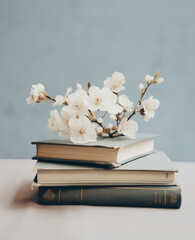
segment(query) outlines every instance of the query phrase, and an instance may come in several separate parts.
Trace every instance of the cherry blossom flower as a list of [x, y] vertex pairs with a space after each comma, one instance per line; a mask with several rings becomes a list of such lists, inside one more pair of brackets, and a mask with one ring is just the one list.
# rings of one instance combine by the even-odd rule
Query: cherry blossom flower
[[70, 119], [75, 118], [75, 114], [72, 112], [68, 111], [68, 107], [66, 106], [64, 107], [63, 107], [60, 114], [61, 114], [62, 119], [61, 124], [59, 128], [59, 132], [58, 132], [60, 136], [65, 136], [70, 134], [70, 132], [69, 123]]
[[86, 104], [91, 111], [95, 111], [99, 110], [102, 111], [106, 111], [111, 114], [116, 114], [123, 110], [122, 109], [117, 103], [117, 97], [109, 88], [105, 87], [101, 89], [99, 87], [93, 86], [89, 88], [89, 95], [86, 99]]
[[112, 75], [112, 77], [108, 77], [104, 82], [104, 86], [110, 89], [114, 92], [118, 93], [120, 91], [125, 89], [125, 87], [121, 85], [125, 83], [125, 77], [122, 73], [118, 72], [114, 72]]
[[[87, 92], [83, 89], [81, 84], [77, 83], [75, 92], [70, 94], [72, 89], [68, 87], [65, 96], [57, 95], [55, 99], [47, 95], [42, 84], [32, 85], [30, 96], [25, 100], [29, 104], [39, 103], [44, 100], [52, 101], [54, 106], [59, 106], [63, 104], [65, 105], [62, 109], [60, 113], [56, 110], [50, 111], [50, 117], [48, 121], [48, 128], [52, 131], [59, 134], [61, 136], [70, 136], [70, 140], [76, 144], [82, 144], [96, 141], [98, 135], [102, 137], [115, 137], [124, 135], [132, 139], [136, 138], [136, 133], [138, 130], [138, 125], [136, 121], [131, 120], [134, 115], [138, 113], [143, 116], [143, 120], [147, 121], [155, 116], [155, 111], [159, 106], [160, 102], [152, 96], [143, 101], [146, 92], [151, 84], [159, 84], [163, 82], [164, 78], [159, 78], [160, 72], [158, 72], [154, 77], [147, 74], [144, 79], [147, 83], [146, 88], [142, 82], [138, 86], [140, 93], [140, 97], [135, 106], [126, 95], [119, 95], [119, 92], [124, 89], [125, 78], [123, 74], [119, 72], [114, 72], [111, 77], [108, 77], [104, 82], [104, 87], [100, 89], [99, 87], [93, 86], [88, 82]], [[106, 116], [116, 123], [109, 123], [106, 127], [104, 119], [105, 115]]]
[[52, 131], [56, 133], [59, 131], [61, 126], [62, 126], [62, 120], [57, 110], [56, 109], [51, 111], [50, 110], [50, 114], [51, 118], [48, 119], [48, 123], [47, 127]]
[[30, 97], [26, 98], [27, 105], [28, 104], [34, 104], [39, 102], [43, 100], [46, 96], [46, 91], [45, 93], [43, 84], [37, 83], [39, 84], [33, 85], [32, 86], [30, 93]]
[[77, 83], [76, 85], [76, 89], [79, 90], [79, 89], [83, 89], [81, 84]]
[[133, 110], [134, 106], [133, 107], [133, 102], [129, 100], [129, 98], [125, 95], [121, 95], [120, 94], [119, 99], [118, 101], [121, 106], [127, 111], [131, 112]]
[[154, 80], [154, 77], [149, 75], [148, 73], [145, 77], [145, 81], [149, 84], [150, 83]]
[[132, 120], [127, 120], [127, 119], [125, 116], [121, 121], [118, 127], [118, 133], [121, 133], [131, 139], [135, 139], [136, 137], [136, 133], [138, 130], [138, 125], [136, 121]]
[[109, 107], [108, 105], [107, 111], [108, 113], [113, 114], [117, 114], [123, 111], [123, 109], [119, 104], [115, 103], [111, 104]]
[[78, 93], [82, 95], [84, 97], [88, 96], [87, 95], [87, 92], [83, 89], [81, 84], [77, 83], [76, 88], [76, 93]]
[[92, 142], [96, 141], [97, 137], [97, 134], [95, 129], [93, 125], [87, 117], [83, 116], [77, 119], [72, 119], [69, 121], [70, 133], [70, 138], [73, 143], [78, 144], [83, 144], [88, 142]]
[[67, 109], [68, 110], [71, 112], [73, 112], [79, 116], [86, 115], [88, 111], [88, 109], [84, 101], [84, 97], [82, 92], [81, 94], [80, 90], [79, 92], [73, 93], [68, 96], [67, 101], [68, 104]]
[[57, 101], [52, 105], [55, 106], [59, 106], [65, 103], [69, 94], [72, 90], [72, 88], [68, 88], [65, 95], [64, 96], [58, 95], [57, 95], [55, 99]]
[[159, 100], [155, 99], [153, 99], [153, 96], [150, 96], [148, 99], [144, 100], [142, 104], [144, 109], [144, 114], [143, 118], [146, 122], [147, 121], [155, 116], [155, 111], [153, 110], [156, 110], [159, 106], [160, 104]]

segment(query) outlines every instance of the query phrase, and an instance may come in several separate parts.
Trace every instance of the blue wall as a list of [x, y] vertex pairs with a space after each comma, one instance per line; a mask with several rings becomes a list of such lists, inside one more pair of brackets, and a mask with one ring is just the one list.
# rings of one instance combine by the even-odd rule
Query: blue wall
[[153, 132], [161, 135], [156, 144], [157, 148], [165, 151], [174, 161], [193, 161], [195, 153], [194, 142], [194, 91], [195, 85], [194, 81], [195, 69], [194, 65], [195, 41], [195, 1], [166, 0], [162, 1], [156, 0], [119, 0], [100, 0], [96, 1], [86, 0], [40, 0], [31, 1], [27, 0], [0, 0], [0, 140], [0, 158], [30, 158], [36, 150], [29, 144], [33, 140], [58, 137], [47, 129], [47, 123], [49, 112], [53, 108], [50, 104], [43, 103], [32, 106], [26, 104], [25, 99], [29, 94], [31, 84], [40, 82], [44, 84], [49, 95], [54, 97], [58, 94], [63, 94], [69, 86], [73, 87], [79, 82], [86, 86], [88, 81], [101, 87], [104, 79], [114, 71], [122, 71], [127, 80], [125, 92], [134, 103], [138, 98], [137, 85], [142, 82], [146, 73], [153, 74], [162, 69], [165, 82], [161, 85], [153, 86], [147, 96], [152, 95], [160, 100], [161, 104], [156, 113], [156, 117], [148, 122], [139, 121], [139, 132]]

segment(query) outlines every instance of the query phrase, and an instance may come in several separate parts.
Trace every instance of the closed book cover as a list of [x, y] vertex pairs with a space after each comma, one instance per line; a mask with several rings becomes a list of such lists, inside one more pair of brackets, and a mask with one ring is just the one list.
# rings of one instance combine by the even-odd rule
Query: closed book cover
[[78, 144], [74, 144], [68, 139], [53, 139], [41, 141], [33, 142], [31, 143], [36, 145], [36, 156], [32, 158], [35, 159], [48, 161], [75, 162], [79, 162], [99, 164], [106, 165], [111, 165], [115, 167], [139, 157], [149, 154], [155, 151], [154, 148], [154, 139], [158, 135], [150, 134], [138, 134], [136, 139], [133, 140], [123, 136], [115, 138], [98, 138], [97, 142], [84, 144], [82, 145]]
[[177, 171], [176, 167], [174, 165], [164, 152], [159, 151], [159, 152], [154, 153], [127, 163], [117, 168], [110, 169], [89, 167], [76, 165], [55, 163], [40, 162], [38, 161], [35, 166], [34, 171], [37, 172], [37, 184], [40, 186], [52, 186], [61, 185], [65, 186], [76, 185], [115, 185], [148, 184], [168, 184], [173, 183], [175, 175]]
[[78, 204], [76, 205], [115, 206], [140, 207], [167, 208], [180, 208], [181, 204], [181, 190], [179, 186], [140, 186], [126, 187], [128, 186], [120, 187], [62, 187], [58, 186], [54, 187], [49, 186], [47, 187], [40, 187], [38, 191], [38, 198], [40, 204], [52, 205], [61, 204], [71, 205]]

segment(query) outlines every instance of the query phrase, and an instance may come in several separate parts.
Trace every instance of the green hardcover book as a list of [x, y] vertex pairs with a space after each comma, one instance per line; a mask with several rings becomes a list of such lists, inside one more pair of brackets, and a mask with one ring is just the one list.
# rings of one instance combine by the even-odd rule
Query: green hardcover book
[[158, 135], [150, 134], [137, 134], [137, 138], [133, 140], [128, 138], [124, 136], [117, 138], [99, 138], [95, 143], [89, 143], [81, 145], [72, 143], [69, 139], [53, 139], [41, 141], [33, 142], [31, 143], [36, 145], [36, 156], [32, 158], [44, 161], [72, 162], [78, 163], [95, 164], [107, 165], [115, 167], [139, 157], [147, 155], [155, 151], [154, 148], [154, 139]]
[[79, 205], [112, 206], [142, 207], [163, 208], [180, 208], [181, 204], [181, 191], [180, 187], [175, 185], [176, 186], [144, 186], [122, 187], [56, 187], [40, 187], [38, 191], [38, 198], [40, 204], [51, 205], [59, 205], [57, 204], [66, 205]]

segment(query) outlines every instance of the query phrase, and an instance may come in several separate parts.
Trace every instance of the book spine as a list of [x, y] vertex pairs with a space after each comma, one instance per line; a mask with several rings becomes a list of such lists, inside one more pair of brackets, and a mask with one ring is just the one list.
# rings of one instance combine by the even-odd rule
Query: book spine
[[79, 205], [114, 206], [141, 207], [167, 208], [180, 208], [181, 204], [181, 189], [177, 186], [173, 187], [39, 187], [38, 196], [40, 204], [51, 205], [55, 205], [59, 204], [66, 205]]

